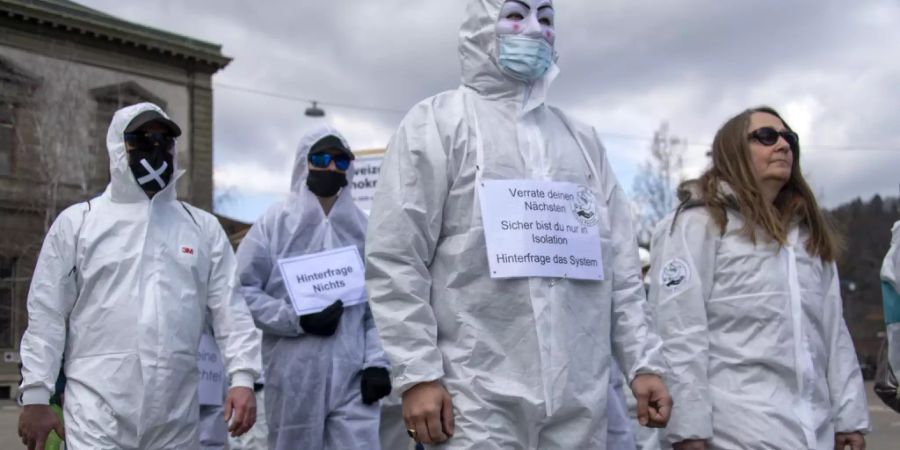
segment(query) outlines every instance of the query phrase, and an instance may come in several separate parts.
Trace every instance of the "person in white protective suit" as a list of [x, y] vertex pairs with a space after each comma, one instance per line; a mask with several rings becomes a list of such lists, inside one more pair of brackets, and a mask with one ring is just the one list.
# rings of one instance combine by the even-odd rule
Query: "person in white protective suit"
[[[616, 181], [596, 132], [543, 103], [548, 89], [560, 71], [554, 62], [554, 3], [547, 0], [471, 0], [461, 32], [462, 87], [421, 101], [407, 114], [387, 149], [370, 218], [367, 246], [367, 282], [372, 310], [391, 363], [394, 387], [401, 392], [407, 432], [419, 442], [451, 449], [606, 449], [606, 413], [610, 362], [615, 355], [640, 403], [644, 425], [664, 425], [671, 401], [659, 375], [667, 369], [659, 354], [660, 340], [650, 331], [642, 305], [645, 301], [628, 200]], [[512, 244], [487, 239], [484, 223], [499, 224], [498, 210], [525, 205], [586, 230], [576, 237], [593, 243], [582, 248], [564, 244], [559, 251], [589, 255], [575, 259], [572, 266], [598, 268], [568, 275], [561, 263], [548, 266], [548, 245], [530, 247], [521, 232]], [[483, 186], [497, 187], [506, 183], [522, 187], [511, 189], [517, 196], [541, 192], [542, 201], [509, 200], [485, 193]], [[487, 255], [493, 245], [523, 245], [519, 253]], [[492, 278], [494, 264], [526, 275]], [[515, 223], [517, 230], [536, 227], [535, 221]]]
[[644, 284], [646, 290], [649, 290], [649, 280], [647, 277], [650, 267], [650, 251], [642, 247], [638, 247], [639, 254], [639, 258], [641, 265], [642, 280]]
[[655, 312], [654, 322], [664, 342], [664, 354], [670, 366], [669, 383], [676, 406], [664, 435], [675, 449], [845, 449], [862, 450], [869, 423], [865, 393], [857, 358], [843, 316], [837, 269], [838, 242], [801, 173], [799, 139], [773, 108], [762, 107], [742, 112], [724, 124], [714, 138], [711, 166], [700, 179], [682, 186], [688, 195], [682, 204], [656, 227], [652, 243], [650, 303]]
[[626, 398], [624, 378], [621, 370], [613, 359], [610, 364], [609, 381], [607, 400], [607, 430], [608, 434], [607, 445], [607, 450], [636, 450], [635, 433], [629, 414], [628, 405]]
[[181, 131], [155, 104], [143, 103], [116, 111], [107, 135], [111, 182], [101, 197], [69, 207], [60, 214], [45, 237], [28, 296], [29, 323], [21, 345], [23, 381], [21, 387], [23, 409], [18, 430], [29, 449], [40, 447], [50, 429], [63, 430], [46, 405], [64, 357], [67, 380], [64, 409], [66, 446], [72, 449], [179, 449], [198, 447], [198, 385], [197, 352], [207, 308], [224, 359], [231, 387], [224, 405], [232, 433], [243, 433], [255, 423], [252, 384], [260, 369], [260, 346], [247, 306], [235, 290], [235, 258], [226, 236], [215, 216], [176, 199], [175, 182], [182, 172], [176, 170], [175, 140]]
[[893, 225], [891, 245], [882, 265], [881, 272], [884, 312], [888, 344], [888, 360], [897, 380], [900, 380], [900, 294], [900, 246], [900, 221]]
[[[658, 429], [641, 426], [638, 419], [637, 402], [633, 395], [624, 395], [625, 399], [629, 424], [633, 437], [636, 450], [667, 450], [671, 447], [660, 445]], [[638, 247], [639, 260], [641, 265], [642, 281], [645, 291], [649, 291], [649, 279], [648, 275], [650, 267], [650, 252], [642, 247]], [[615, 436], [627, 436], [623, 433], [620, 433]], [[649, 312], [649, 306], [644, 310]], [[617, 391], [622, 389], [617, 387]]]
[[[300, 280], [319, 277], [316, 273], [293, 274], [285, 281], [282, 262], [290, 258], [309, 257], [312, 267], [324, 270], [338, 264], [327, 251], [348, 248], [361, 266], [365, 243], [366, 216], [354, 203], [351, 193], [353, 155], [344, 138], [335, 129], [323, 125], [303, 137], [298, 149], [288, 199], [271, 207], [251, 229], [240, 245], [237, 252], [241, 288], [258, 327], [263, 333], [263, 361], [265, 369], [266, 410], [270, 450], [317, 449], [379, 449], [379, 400], [390, 392], [389, 366], [366, 301], [362, 269], [341, 280], [322, 278], [316, 291], [329, 305], [314, 312], [303, 312], [296, 306], [307, 298], [290, 298], [288, 289]], [[339, 282], [351, 286], [359, 285], [357, 290], [341, 292], [335, 285]]]
[[[228, 427], [224, 420], [224, 399], [227, 394], [223, 377], [224, 371], [224, 365], [221, 358], [221, 354], [215, 342], [211, 323], [207, 323], [206, 329], [201, 337], [201, 341], [198, 350], [198, 369], [199, 373], [198, 392], [198, 400], [200, 409], [198, 426], [199, 450], [225, 450], [228, 442]], [[258, 419], [254, 426], [258, 425]]]

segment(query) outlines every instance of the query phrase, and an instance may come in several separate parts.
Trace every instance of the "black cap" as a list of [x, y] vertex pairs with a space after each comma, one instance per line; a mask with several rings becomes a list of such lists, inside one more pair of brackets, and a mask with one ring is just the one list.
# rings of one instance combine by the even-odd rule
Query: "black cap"
[[155, 110], [147, 110], [137, 115], [128, 125], [125, 130], [125, 133], [131, 133], [136, 131], [145, 125], [152, 122], [156, 122], [165, 127], [166, 127], [174, 138], [178, 137], [182, 134], [180, 127], [174, 122]]
[[317, 141], [310, 149], [309, 154], [324, 152], [331, 150], [337, 150], [348, 155], [351, 159], [355, 159], [355, 156], [349, 148], [337, 137], [332, 135], [328, 135]]

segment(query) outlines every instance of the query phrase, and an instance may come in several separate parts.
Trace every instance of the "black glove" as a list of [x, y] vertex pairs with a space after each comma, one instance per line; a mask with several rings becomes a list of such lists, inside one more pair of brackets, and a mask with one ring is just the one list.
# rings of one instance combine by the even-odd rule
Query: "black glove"
[[299, 318], [300, 325], [306, 333], [319, 336], [332, 336], [336, 330], [343, 312], [343, 302], [339, 299], [329, 306], [320, 312], [301, 316]]
[[362, 370], [361, 383], [361, 391], [363, 402], [368, 405], [372, 404], [391, 393], [392, 388], [389, 373], [387, 369], [380, 367], [370, 367]]

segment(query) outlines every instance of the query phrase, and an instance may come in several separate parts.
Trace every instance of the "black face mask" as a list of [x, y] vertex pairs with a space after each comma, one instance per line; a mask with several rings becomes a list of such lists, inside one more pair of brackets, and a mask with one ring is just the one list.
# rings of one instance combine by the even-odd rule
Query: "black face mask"
[[[151, 192], [159, 192], [169, 184], [174, 171], [173, 162], [173, 155], [167, 151], [154, 150], [148, 151], [140, 149], [133, 149], [129, 152], [129, 166], [135, 178], [142, 189]], [[149, 170], [144, 164], [144, 161], [149, 166]]]
[[173, 157], [171, 150], [174, 145], [174, 139], [166, 135], [130, 133], [126, 133], [125, 139], [132, 147], [128, 152], [129, 166], [138, 183], [143, 190], [150, 192], [159, 192], [168, 185], [174, 172]]
[[348, 184], [346, 174], [333, 171], [326, 171], [314, 170], [309, 172], [307, 179], [307, 186], [311, 192], [320, 197], [332, 197], [338, 193], [340, 189]]

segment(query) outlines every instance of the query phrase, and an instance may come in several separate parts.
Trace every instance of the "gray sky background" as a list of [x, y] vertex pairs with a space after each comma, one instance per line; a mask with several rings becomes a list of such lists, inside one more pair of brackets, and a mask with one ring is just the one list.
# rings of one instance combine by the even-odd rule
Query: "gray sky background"
[[[550, 102], [599, 129], [621, 183], [629, 192], [640, 162], [648, 157], [649, 140], [662, 121], [668, 121], [673, 134], [688, 139], [687, 176], [695, 176], [705, 167], [708, 142], [722, 122], [747, 107], [766, 103], [777, 108], [801, 135], [803, 168], [825, 206], [835, 206], [859, 196], [898, 195], [900, 184], [900, 3], [895, 0], [693, 0], [642, 2], [626, 0], [557, 0], [556, 6], [561, 75], [551, 91]], [[459, 85], [457, 40], [466, 0], [299, 1], [161, 0], [150, 2], [111, 0], [77, 0], [82, 4], [131, 21], [217, 43], [235, 60], [215, 77], [215, 164], [217, 191], [229, 193], [218, 212], [251, 222], [287, 189], [296, 145], [310, 121], [302, 115], [307, 103], [238, 91], [228, 85], [320, 100], [331, 122], [344, 132], [355, 149], [384, 147], [406, 110], [421, 99]], [[377, 109], [349, 108], [346, 104]]]

